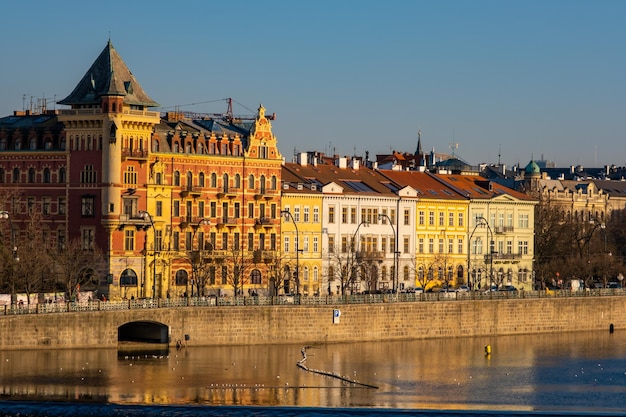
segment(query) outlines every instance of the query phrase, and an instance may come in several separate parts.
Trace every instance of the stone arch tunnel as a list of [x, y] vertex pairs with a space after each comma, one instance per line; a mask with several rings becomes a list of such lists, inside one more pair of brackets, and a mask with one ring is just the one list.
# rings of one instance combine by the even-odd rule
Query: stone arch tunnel
[[169, 328], [167, 325], [153, 321], [135, 321], [126, 323], [118, 327], [118, 342], [130, 342], [145, 343], [166, 344], [170, 342], [169, 332]]

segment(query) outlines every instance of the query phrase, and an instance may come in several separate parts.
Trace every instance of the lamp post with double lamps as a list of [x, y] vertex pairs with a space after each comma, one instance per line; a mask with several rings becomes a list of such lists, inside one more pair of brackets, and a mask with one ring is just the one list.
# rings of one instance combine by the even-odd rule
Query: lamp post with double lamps
[[[350, 252], [352, 256], [349, 263], [350, 271], [349, 269], [349, 274], [347, 278], [348, 282], [351, 282], [353, 275], [356, 275], [356, 271], [358, 267], [356, 263], [356, 255], [358, 252], [358, 241], [356, 241], [356, 237], [358, 233], [361, 226], [363, 225], [366, 227], [368, 227], [370, 223], [367, 221], [361, 221], [357, 227], [352, 237], [351, 244], [351, 250]], [[351, 290], [353, 290], [354, 283], [352, 283]]]
[[[156, 298], [156, 259], [157, 255], [156, 246], [156, 232], [152, 215], [146, 211], [140, 211], [139, 216], [146, 221], [149, 221], [151, 227], [153, 231], [153, 255], [154, 259], [153, 270], [152, 294], [152, 298]], [[145, 245], [144, 243], [144, 248], [146, 259], [148, 255], [147, 248], [147, 239]], [[147, 266], [147, 259], [146, 264]]]
[[281, 210], [281, 215], [283, 215], [285, 219], [291, 219], [294, 225], [296, 233], [296, 243], [295, 247], [296, 253], [296, 269], [295, 273], [296, 289], [296, 295], [299, 296], [299, 255], [300, 251], [299, 246], [300, 240], [299, 236], [299, 232], [296, 221], [290, 211], [286, 210]]
[[393, 260], [394, 266], [393, 287], [394, 293], [399, 292], [399, 281], [398, 260], [400, 252], [398, 250], [398, 236], [396, 230], [390, 217], [386, 214], [378, 214], [378, 220], [386, 219], [389, 223], [390, 227], [391, 226], [394, 238], [394, 245]]
[[[467, 269], [468, 283], [470, 282], [471, 267], [470, 264], [471, 244], [471, 240], [474, 234], [479, 226], [486, 226], [487, 230], [488, 256], [490, 268], [489, 273], [489, 286], [491, 284], [493, 269], [493, 233], [490, 227], [488, 222], [485, 218], [481, 216], [477, 216], [475, 219], [476, 223], [473, 230], [470, 235], [468, 241]], [[474, 281], [472, 287], [475, 287], [476, 283]], [[491, 240], [488, 239], [491, 235]]]
[[[15, 227], [11, 219], [10, 213], [6, 211], [0, 211], [0, 220], [8, 220], [10, 226], [11, 232], [11, 249], [13, 258], [15, 262], [19, 262], [18, 248], [16, 244]], [[11, 268], [12, 296], [12, 303], [16, 302], [15, 285], [14, 271], [15, 265]]]
[[604, 240], [603, 259], [603, 271], [602, 275], [603, 285], [606, 286], [607, 282], [606, 272], [607, 256], [612, 256], [612, 254], [607, 252], [607, 236], [606, 223], [599, 221], [595, 216], [591, 215], [589, 217], [589, 222], [592, 226], [589, 236], [587, 244], [588, 259], [588, 263], [590, 263], [590, 252], [591, 240], [595, 231], [599, 229], [602, 232]]

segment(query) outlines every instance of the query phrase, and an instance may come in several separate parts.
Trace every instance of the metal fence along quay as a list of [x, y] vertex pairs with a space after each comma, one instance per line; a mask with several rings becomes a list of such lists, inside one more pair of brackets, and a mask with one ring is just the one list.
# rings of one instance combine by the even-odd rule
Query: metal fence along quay
[[299, 296], [291, 295], [268, 297], [264, 296], [234, 297], [199, 297], [164, 299], [140, 299], [117, 301], [94, 301], [4, 305], [0, 310], [0, 315], [41, 314], [54, 313], [77, 313], [87, 311], [110, 311], [170, 308], [217, 307], [240, 306], [262, 306], [283, 305], [287, 306], [308, 305], [336, 305], [359, 304], [396, 303], [427, 302], [453, 302], [458, 301], [481, 300], [487, 301], [492, 300], [515, 299], [588, 297], [619, 296], [626, 296], [626, 288], [613, 288], [611, 289], [592, 289], [576, 291], [566, 290], [520, 291], [475, 291], [416, 293], [340, 295], [330, 296]]

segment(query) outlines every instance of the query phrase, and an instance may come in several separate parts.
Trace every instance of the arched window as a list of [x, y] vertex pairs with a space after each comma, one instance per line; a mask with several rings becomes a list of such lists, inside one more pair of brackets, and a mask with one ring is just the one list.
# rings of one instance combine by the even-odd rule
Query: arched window
[[424, 270], [423, 266], [419, 266], [418, 269], [418, 281], [421, 283], [423, 283], [424, 279]]
[[30, 138], [29, 145], [29, 150], [36, 150], [37, 148], [37, 142], [36, 138], [32, 137], [34, 138]]
[[271, 179], [271, 190], [276, 190], [277, 188], [277, 178], [276, 176], [272, 176]]
[[16, 139], [14, 145], [14, 150], [21, 150], [22, 145], [21, 140], [22, 139]]
[[153, 152], [159, 152], [160, 150], [160, 145], [159, 141], [155, 139], [153, 142]]
[[261, 175], [260, 180], [260, 192], [261, 194], [265, 194], [266, 190], [266, 177], [263, 175]]
[[403, 277], [404, 281], [408, 281], [409, 279], [409, 267], [405, 265], [403, 269]]
[[318, 267], [316, 266], [314, 266], [313, 271], [313, 280], [314, 282], [318, 282], [319, 278], [319, 274]]
[[46, 139], [44, 146], [45, 150], [52, 150], [53, 144], [52, 145], [52, 140], [48, 139]]
[[387, 268], [384, 264], [381, 269], [381, 279], [384, 281], [388, 280], [387, 279]]
[[254, 175], [250, 174], [248, 178], [248, 189], [250, 189], [251, 190], [255, 188], [254, 186], [255, 178], [254, 180]]
[[173, 185], [176, 186], [180, 186], [180, 172], [178, 171], [174, 171], [173, 176]]
[[202, 143], [200, 142], [198, 142], [197, 145], [197, 154], [204, 154], [204, 148]]
[[65, 183], [66, 181], [66, 169], [63, 167], [62, 166], [59, 170], [59, 174], [58, 181], [60, 183]]
[[193, 186], [193, 175], [191, 171], [189, 171], [186, 176], [186, 186], [189, 188]]
[[119, 285], [123, 287], [132, 286], [137, 286], [138, 282], [137, 275], [134, 270], [130, 269], [125, 269], [120, 276], [120, 283]]
[[229, 175], [226, 173], [224, 173], [223, 176], [223, 191], [226, 193], [230, 192], [229, 191]]
[[251, 284], [255, 284], [257, 285], [261, 284], [261, 277], [262, 279], [261, 272], [257, 269], [255, 269], [251, 272], [250, 279]]
[[157, 185], [161, 185], [162, 183], [162, 173], [158, 172], [155, 175], [155, 182]]
[[7, 150], [7, 142], [6, 138], [2, 138], [1, 140], [0, 138], [0, 150]]
[[309, 270], [308, 266], [305, 266], [303, 269], [303, 280], [306, 282], [310, 281], [309, 280]]
[[203, 172], [200, 172], [198, 178], [198, 183], [199, 187], [204, 187], [205, 185], [205, 176]]
[[465, 276], [464, 269], [462, 265], [459, 265], [457, 268], [457, 281], [462, 282], [463, 282], [464, 276]]
[[175, 280], [175, 284], [178, 286], [186, 286], [188, 281], [188, 274], [186, 270], [180, 270], [176, 271]]
[[215, 188], [217, 187], [217, 177], [216, 173], [212, 173], [211, 176], [210, 183], [210, 187]]
[[43, 182], [46, 183], [50, 183], [50, 169], [46, 167], [43, 171]]
[[241, 176], [238, 174], [235, 175], [235, 180], [234, 187], [237, 189], [241, 188]]

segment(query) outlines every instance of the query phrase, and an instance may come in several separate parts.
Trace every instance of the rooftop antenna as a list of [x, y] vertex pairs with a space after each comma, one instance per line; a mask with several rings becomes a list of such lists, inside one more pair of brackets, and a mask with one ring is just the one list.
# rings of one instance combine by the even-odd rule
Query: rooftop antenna
[[501, 164], [501, 144], [499, 144], [498, 160], [498, 166], [502, 165]]
[[455, 156], [454, 150], [457, 149], [458, 149], [459, 144], [455, 142], [455, 132], [453, 129], [453, 140], [449, 147], [452, 151], [452, 156]]

